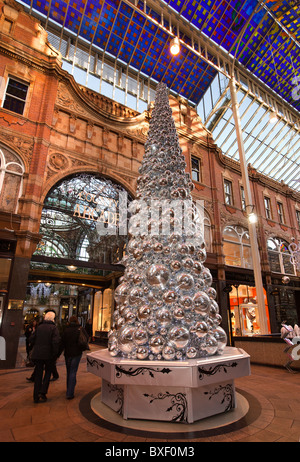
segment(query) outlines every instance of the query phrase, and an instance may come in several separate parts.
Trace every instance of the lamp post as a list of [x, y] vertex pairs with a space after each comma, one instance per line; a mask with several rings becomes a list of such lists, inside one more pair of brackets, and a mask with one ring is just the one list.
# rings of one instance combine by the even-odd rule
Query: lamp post
[[[256, 225], [256, 220], [253, 220], [253, 214], [252, 211], [249, 215], [249, 232], [252, 256], [253, 267], [257, 299], [258, 312], [260, 329], [261, 334], [268, 334], [268, 325], [266, 315], [265, 302], [262, 278], [260, 257], [257, 238]], [[249, 178], [248, 173], [244, 146], [242, 134], [241, 122], [239, 112], [239, 106], [237, 98], [235, 78], [233, 76], [230, 80], [230, 88], [232, 104], [232, 108], [235, 124], [237, 139], [243, 186], [244, 186], [246, 210], [251, 206], [253, 211], [253, 204]]]

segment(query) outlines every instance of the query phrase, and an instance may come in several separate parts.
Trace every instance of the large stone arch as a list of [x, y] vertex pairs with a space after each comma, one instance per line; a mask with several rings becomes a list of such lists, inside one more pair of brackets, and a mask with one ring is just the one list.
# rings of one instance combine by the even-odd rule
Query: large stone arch
[[[68, 258], [74, 260], [87, 258], [90, 262], [92, 254], [94, 262], [109, 264], [121, 260], [122, 250], [126, 244], [127, 236], [121, 237], [118, 226], [119, 212], [119, 205], [118, 201], [120, 192], [125, 193], [125, 199], [128, 205], [133, 198], [124, 185], [98, 172], [89, 170], [84, 172], [74, 172], [60, 178], [48, 191], [43, 200], [41, 207], [40, 233], [43, 237], [37, 248], [35, 255], [42, 255], [61, 258]], [[108, 230], [109, 225], [116, 226], [116, 232]], [[107, 232], [107, 235], [101, 235], [102, 232]]]
[[43, 204], [47, 195], [52, 188], [61, 181], [71, 175], [86, 173], [92, 173], [96, 175], [100, 175], [110, 180], [115, 182], [124, 188], [129, 194], [133, 198], [135, 197], [136, 189], [136, 179], [125, 179], [124, 175], [120, 175], [112, 170], [105, 167], [99, 169], [92, 166], [87, 166], [83, 168], [81, 167], [75, 166], [68, 169], [68, 171], [60, 171], [53, 175], [48, 179], [44, 185], [43, 192], [41, 196], [41, 203]]

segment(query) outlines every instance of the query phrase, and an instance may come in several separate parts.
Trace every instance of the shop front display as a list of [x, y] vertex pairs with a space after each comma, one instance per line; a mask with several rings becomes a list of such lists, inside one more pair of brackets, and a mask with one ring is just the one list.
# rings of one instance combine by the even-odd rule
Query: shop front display
[[[230, 307], [230, 315], [231, 331], [233, 336], [251, 336], [260, 334], [260, 328], [258, 310], [256, 300], [256, 288], [251, 286], [242, 284], [233, 286], [231, 292], [229, 293]], [[270, 333], [270, 325], [266, 292], [264, 289], [266, 313]]]

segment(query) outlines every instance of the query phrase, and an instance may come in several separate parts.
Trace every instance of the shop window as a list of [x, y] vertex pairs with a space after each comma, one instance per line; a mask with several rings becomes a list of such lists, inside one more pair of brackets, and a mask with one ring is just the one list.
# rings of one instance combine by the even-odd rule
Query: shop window
[[250, 238], [248, 230], [242, 227], [238, 226], [228, 226], [224, 229], [223, 236], [223, 250], [225, 257], [225, 264], [229, 266], [235, 266], [245, 268], [253, 268], [252, 262], [251, 249]]
[[232, 182], [228, 180], [224, 179], [224, 185], [225, 203], [227, 205], [233, 205], [233, 199], [232, 186]]
[[[260, 333], [260, 329], [258, 312], [256, 288], [248, 285], [237, 285], [233, 286], [229, 295], [230, 303], [230, 311], [231, 331], [234, 336], [251, 336]], [[269, 325], [268, 313], [267, 298], [265, 289], [263, 288], [267, 319]]]
[[279, 202], [277, 202], [277, 208], [279, 223], [284, 224], [285, 222], [284, 215], [283, 204]]
[[200, 159], [196, 157], [191, 157], [192, 176], [192, 180], [198, 182], [202, 181], [201, 180], [201, 176]]
[[93, 331], [97, 337], [97, 332], [108, 332], [111, 327], [111, 322], [113, 306], [113, 291], [110, 289], [105, 289], [103, 292], [100, 290], [95, 293], [94, 300], [94, 306], [93, 327]]
[[24, 168], [23, 164], [19, 158], [16, 155], [4, 148], [0, 148], [0, 208], [6, 212], [17, 213], [18, 200], [22, 193]]
[[266, 217], [268, 219], [272, 219], [271, 202], [269, 197], [264, 197], [264, 201]]
[[277, 326], [277, 330], [279, 333], [283, 323], [284, 324], [294, 326], [295, 324], [299, 324], [299, 318], [298, 309], [300, 301], [300, 294], [292, 289], [280, 287], [275, 287], [271, 294], [274, 298], [274, 304], [276, 316]]
[[291, 255], [289, 249], [289, 244], [285, 241], [279, 238], [272, 238], [267, 241], [268, 255], [270, 267], [271, 271], [273, 272], [292, 275], [296, 275], [296, 269], [294, 263], [292, 262]]
[[30, 85], [25, 83], [9, 77], [7, 86], [3, 104], [3, 108], [7, 109], [18, 114], [23, 115], [29, 86]]
[[0, 326], [1, 328], [5, 300], [8, 288], [8, 284], [9, 280], [11, 265], [12, 260], [8, 258], [0, 258]]

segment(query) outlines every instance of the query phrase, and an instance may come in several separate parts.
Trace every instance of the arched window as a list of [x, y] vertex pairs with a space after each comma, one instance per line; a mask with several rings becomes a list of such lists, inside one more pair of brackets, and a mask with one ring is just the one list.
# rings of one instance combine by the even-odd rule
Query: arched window
[[284, 240], [276, 237], [268, 239], [267, 243], [268, 253], [269, 262], [271, 271], [274, 272], [284, 274], [296, 275], [296, 269], [294, 265], [291, 260], [291, 254], [289, 250], [289, 244]]
[[17, 155], [6, 149], [2, 147], [0, 149], [0, 208], [5, 211], [15, 213], [17, 213], [18, 201], [22, 193], [23, 179], [24, 172], [25, 170], [22, 162]]
[[248, 230], [240, 226], [228, 226], [224, 229], [223, 236], [223, 249], [225, 257], [225, 264], [229, 266], [236, 266], [244, 268], [253, 268], [251, 252], [250, 238]]
[[[84, 173], [77, 175], [73, 175], [62, 180], [50, 190], [45, 200], [41, 218], [40, 232], [44, 237], [38, 246], [35, 254], [76, 260], [93, 261], [101, 263], [114, 263], [116, 251], [112, 252], [119, 240], [118, 230], [119, 208], [119, 198], [127, 199], [129, 205], [131, 199], [122, 187], [103, 177], [89, 173]], [[107, 230], [110, 224], [114, 232], [111, 236], [101, 232]], [[105, 250], [105, 259], [102, 255]]]
[[68, 247], [66, 243], [62, 241], [62, 239], [58, 237], [50, 237], [49, 235], [49, 238], [45, 237], [40, 241], [35, 252], [36, 255], [43, 255], [47, 256], [52, 257], [62, 258], [68, 255]]

